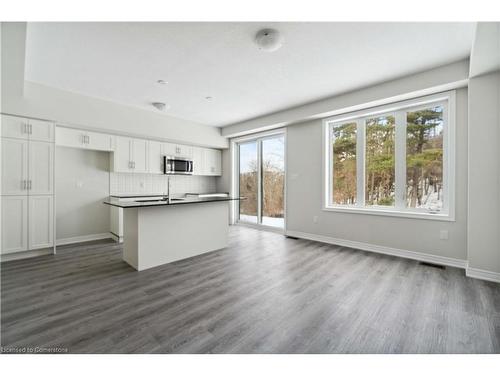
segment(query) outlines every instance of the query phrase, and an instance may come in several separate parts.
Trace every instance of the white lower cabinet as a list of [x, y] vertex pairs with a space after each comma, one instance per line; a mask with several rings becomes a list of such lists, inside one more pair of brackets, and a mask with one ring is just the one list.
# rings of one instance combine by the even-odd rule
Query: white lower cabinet
[[1, 216], [2, 222], [2, 254], [6, 254], [28, 250], [28, 196], [2, 196], [2, 212]]
[[39, 196], [28, 196], [29, 205], [28, 209], [29, 221], [28, 226], [29, 230], [28, 241], [29, 249], [32, 250], [52, 247], [54, 243], [53, 214], [53, 197], [49, 195], [43, 195]]
[[33, 196], [2, 196], [2, 254], [7, 254], [12, 253], [54, 247], [54, 205], [53, 196], [49, 195]]

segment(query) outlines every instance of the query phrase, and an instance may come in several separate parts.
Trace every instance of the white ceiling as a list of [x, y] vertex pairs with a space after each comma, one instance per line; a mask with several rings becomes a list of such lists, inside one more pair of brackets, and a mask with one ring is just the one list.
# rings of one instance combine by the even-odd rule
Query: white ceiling
[[[163, 101], [171, 105], [166, 114], [208, 125], [224, 126], [301, 104], [456, 61], [469, 56], [474, 32], [474, 23], [28, 23], [26, 50], [26, 80], [154, 111], [151, 102]], [[285, 39], [283, 47], [274, 53], [260, 51], [253, 42], [254, 33], [262, 27], [274, 27], [281, 31]], [[167, 85], [156, 84], [159, 79], [168, 81]], [[206, 100], [207, 95], [214, 98], [210, 101]]]

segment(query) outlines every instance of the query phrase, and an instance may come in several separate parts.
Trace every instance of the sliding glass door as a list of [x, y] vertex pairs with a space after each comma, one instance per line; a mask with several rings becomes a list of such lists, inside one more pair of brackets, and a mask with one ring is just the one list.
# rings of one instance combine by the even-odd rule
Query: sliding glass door
[[256, 141], [244, 143], [239, 145], [239, 196], [246, 199], [240, 202], [239, 216], [239, 220], [252, 223], [258, 223], [258, 186], [259, 182], [258, 173], [258, 145]]
[[239, 196], [247, 198], [239, 204], [239, 221], [279, 228], [284, 228], [284, 201], [285, 169], [285, 138], [283, 132], [242, 142], [237, 144], [239, 167]]

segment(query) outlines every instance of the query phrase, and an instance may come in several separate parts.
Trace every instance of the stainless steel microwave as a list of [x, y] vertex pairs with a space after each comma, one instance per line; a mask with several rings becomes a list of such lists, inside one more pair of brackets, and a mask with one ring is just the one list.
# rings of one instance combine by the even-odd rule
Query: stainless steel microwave
[[186, 158], [170, 156], [163, 156], [163, 164], [164, 174], [176, 174], [193, 175], [193, 160]]

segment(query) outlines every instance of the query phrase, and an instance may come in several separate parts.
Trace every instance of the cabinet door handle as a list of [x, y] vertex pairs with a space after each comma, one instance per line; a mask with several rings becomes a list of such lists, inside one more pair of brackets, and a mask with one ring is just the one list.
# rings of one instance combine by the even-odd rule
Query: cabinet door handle
[[27, 182], [28, 181], [24, 180], [22, 182], [22, 190], [26, 190], [27, 188]]
[[27, 128], [27, 123], [24, 123], [23, 121], [22, 126], [23, 126], [22, 133], [24, 134], [28, 133]]
[[28, 190], [31, 190], [32, 188], [32, 180], [28, 180]]
[[30, 136], [32, 133], [32, 128], [33, 130], [32, 125], [31, 123], [29, 126], [30, 132]]
[[87, 134], [86, 139], [87, 144], [91, 143], [90, 142], [90, 136], [88, 135]]

